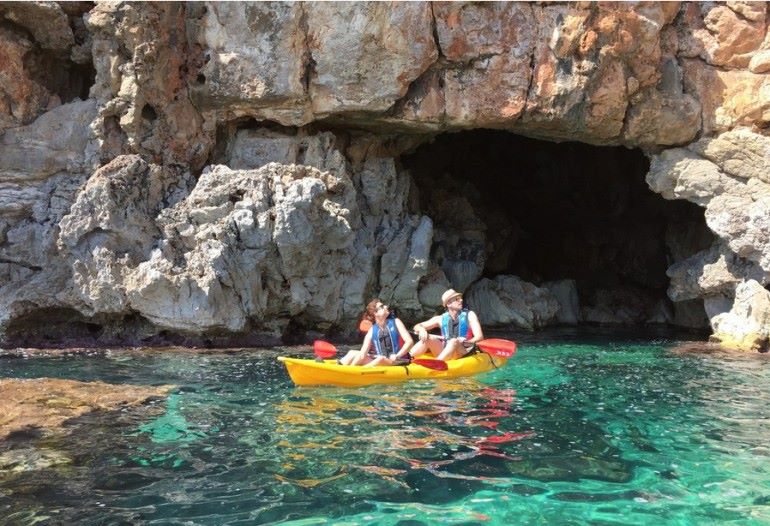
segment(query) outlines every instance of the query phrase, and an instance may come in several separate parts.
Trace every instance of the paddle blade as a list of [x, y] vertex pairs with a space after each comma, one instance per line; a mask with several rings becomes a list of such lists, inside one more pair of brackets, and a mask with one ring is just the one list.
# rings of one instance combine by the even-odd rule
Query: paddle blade
[[314, 354], [318, 357], [323, 359], [327, 359], [332, 358], [337, 355], [337, 350], [335, 346], [330, 343], [320, 340], [315, 340], [313, 346]]
[[426, 359], [416, 358], [418, 359], [413, 359], [411, 363], [417, 364], [427, 368], [439, 371], [446, 371], [448, 368], [447, 363], [441, 360], [431, 359]]
[[358, 328], [360, 332], [365, 333], [366, 333], [371, 329], [373, 325], [372, 322], [366, 319], [363, 319], [359, 324]]
[[509, 358], [516, 352], [516, 343], [508, 340], [492, 338], [479, 341], [475, 344], [483, 351], [494, 356]]

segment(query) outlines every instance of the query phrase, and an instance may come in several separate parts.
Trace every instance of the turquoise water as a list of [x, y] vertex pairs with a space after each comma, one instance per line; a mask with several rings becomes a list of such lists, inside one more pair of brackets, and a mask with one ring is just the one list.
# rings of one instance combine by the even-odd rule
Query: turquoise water
[[65, 440], [39, 439], [4, 445], [2, 450], [55, 451], [68, 461], [16, 473], [0, 472], [0, 521], [10, 524], [196, 524], [395, 525], [446, 524], [770, 524], [770, 389], [770, 363], [764, 355], [738, 356], [671, 352], [677, 341], [614, 337], [590, 338], [578, 335], [567, 338], [529, 338], [505, 368], [474, 378], [436, 383], [427, 381], [362, 389], [294, 388], [275, 356], [286, 351], [277, 349], [231, 354], [151, 353], [124, 351], [22, 359], [5, 354], [0, 362], [3, 377], [54, 377], [154, 385], [173, 383], [178, 386], [161, 405], [81, 418]]

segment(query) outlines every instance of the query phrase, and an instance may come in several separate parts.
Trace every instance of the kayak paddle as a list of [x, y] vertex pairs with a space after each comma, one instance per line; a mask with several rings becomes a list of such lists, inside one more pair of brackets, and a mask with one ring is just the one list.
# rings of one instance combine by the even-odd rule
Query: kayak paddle
[[512, 357], [516, 351], [516, 343], [512, 341], [503, 339], [492, 338], [490, 339], [486, 339], [476, 342], [476, 345], [483, 351], [493, 356], [508, 358]]
[[[337, 348], [332, 344], [328, 342], [320, 340], [315, 340], [313, 346], [314, 354], [321, 359], [329, 359], [334, 358], [337, 354]], [[441, 371], [446, 371], [448, 368], [446, 363], [440, 360], [432, 359], [421, 359], [416, 359], [410, 361], [413, 363], [431, 369]]]
[[417, 364], [427, 368], [439, 371], [445, 371], [449, 369], [447, 363], [441, 360], [434, 359], [420, 358], [411, 359], [411, 363]]
[[337, 350], [335, 346], [330, 343], [320, 340], [315, 340], [313, 346], [314, 353], [318, 358], [325, 359], [330, 359], [336, 356]]
[[[517, 347], [515, 342], [509, 340], [493, 338], [476, 341], [475, 345], [480, 349], [490, 355], [499, 357], [508, 358], [512, 357], [515, 353]], [[429, 336], [442, 341], [446, 339], [443, 337], [429, 334]]]

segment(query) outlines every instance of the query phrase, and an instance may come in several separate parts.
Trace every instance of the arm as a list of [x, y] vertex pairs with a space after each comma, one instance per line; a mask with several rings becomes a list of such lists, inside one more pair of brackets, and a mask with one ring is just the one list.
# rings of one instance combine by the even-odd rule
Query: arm
[[473, 333], [473, 338], [467, 341], [475, 343], [485, 338], [484, 337], [481, 325], [477, 316], [474, 311], [468, 311], [468, 320], [471, 329]]
[[424, 322], [417, 323], [414, 327], [414, 332], [418, 333], [419, 340], [423, 342], [427, 341], [428, 337], [428, 331], [440, 327], [441, 321], [441, 316], [435, 316]]
[[398, 318], [396, 318], [395, 322], [400, 336], [403, 341], [403, 344], [400, 350], [397, 351], [395, 358], [400, 358], [406, 355], [414, 343], [412, 338], [402, 321]]

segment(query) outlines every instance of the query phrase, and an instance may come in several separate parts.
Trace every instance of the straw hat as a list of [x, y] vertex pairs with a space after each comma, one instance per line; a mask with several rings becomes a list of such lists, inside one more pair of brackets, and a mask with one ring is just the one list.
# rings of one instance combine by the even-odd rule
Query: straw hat
[[458, 296], [462, 297], [462, 294], [458, 292], [453, 289], [449, 289], [442, 294], [441, 298], [443, 306], [446, 307], [449, 302], [453, 299]]

